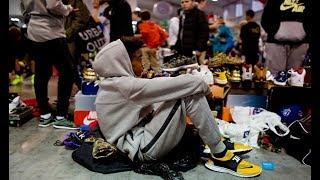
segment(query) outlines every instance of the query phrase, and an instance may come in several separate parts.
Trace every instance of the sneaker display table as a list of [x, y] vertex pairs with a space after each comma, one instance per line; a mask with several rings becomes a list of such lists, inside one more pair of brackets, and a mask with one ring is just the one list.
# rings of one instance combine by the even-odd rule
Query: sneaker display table
[[297, 104], [309, 107], [311, 104], [312, 95], [311, 91], [311, 87], [302, 87], [284, 86], [280, 86], [274, 85], [270, 83], [266, 83], [261, 86], [256, 86], [253, 82], [251, 86], [244, 86], [232, 84], [229, 83], [225, 86], [217, 86], [215, 85], [211, 86], [212, 91], [214, 95], [213, 99], [208, 101], [211, 110], [218, 112], [217, 117], [220, 118], [222, 117], [222, 111], [223, 107], [242, 106], [247, 106], [260, 107], [274, 112], [280, 107], [287, 104]]

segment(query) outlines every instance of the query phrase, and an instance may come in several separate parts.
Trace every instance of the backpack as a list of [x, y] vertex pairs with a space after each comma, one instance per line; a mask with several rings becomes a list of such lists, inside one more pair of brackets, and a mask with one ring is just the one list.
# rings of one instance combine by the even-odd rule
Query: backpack
[[301, 119], [297, 120], [293, 122], [288, 126], [290, 130], [290, 134], [284, 139], [282, 141], [283, 146], [286, 151], [286, 153], [292, 156], [298, 160], [302, 163], [306, 165], [310, 165], [311, 167], [311, 151], [312, 141], [311, 126], [312, 120], [311, 115], [307, 115], [307, 116]]

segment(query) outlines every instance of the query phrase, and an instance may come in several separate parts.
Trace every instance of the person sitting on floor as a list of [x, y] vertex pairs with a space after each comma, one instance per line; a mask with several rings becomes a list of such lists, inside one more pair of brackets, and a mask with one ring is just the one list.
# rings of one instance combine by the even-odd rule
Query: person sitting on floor
[[135, 162], [146, 162], [155, 160], [159, 160], [163, 157], [178, 144], [182, 137], [186, 128], [186, 123], [185, 119], [187, 115], [191, 118], [193, 123], [198, 130], [201, 138], [210, 148], [211, 155], [205, 165], [210, 170], [229, 173], [241, 177], [253, 177], [259, 175], [262, 171], [261, 167], [246, 161], [232, 152], [247, 152], [251, 147], [240, 144], [233, 144], [229, 146], [223, 141], [217, 124], [212, 114], [206, 98], [206, 96], [212, 97], [210, 89], [206, 83], [198, 77], [190, 74], [185, 74], [175, 77], [161, 77], [150, 79], [139, 78], [143, 70], [141, 59], [141, 52], [142, 41], [130, 41], [123, 39], [119, 39], [104, 47], [97, 55], [93, 63], [93, 67], [97, 74], [105, 78], [99, 83], [100, 88], [96, 98], [96, 108], [100, 130], [108, 142], [115, 145], [119, 150], [127, 154], [130, 159]]

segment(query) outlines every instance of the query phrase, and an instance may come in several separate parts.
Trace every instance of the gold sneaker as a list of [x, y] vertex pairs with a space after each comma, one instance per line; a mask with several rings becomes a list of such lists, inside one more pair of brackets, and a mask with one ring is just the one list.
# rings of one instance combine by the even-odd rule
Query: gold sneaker
[[98, 77], [97, 76], [93, 69], [92, 68], [88, 68], [84, 70], [83, 74], [83, 78], [88, 81], [96, 81]]
[[231, 74], [229, 80], [233, 82], [240, 82], [241, 81], [241, 77], [240, 70], [237, 70], [235, 69], [231, 71]]

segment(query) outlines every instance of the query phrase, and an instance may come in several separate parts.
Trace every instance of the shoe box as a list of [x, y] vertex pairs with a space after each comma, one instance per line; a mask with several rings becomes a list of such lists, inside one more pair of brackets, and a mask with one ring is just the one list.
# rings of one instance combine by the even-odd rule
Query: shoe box
[[33, 116], [32, 113], [33, 108], [29, 106], [23, 106], [15, 109], [13, 113], [9, 114], [9, 126], [18, 127], [22, 126], [25, 123], [32, 119]]
[[211, 85], [210, 88], [212, 93], [214, 97], [215, 98], [224, 99], [229, 91], [230, 90], [230, 86], [226, 85], [227, 86]]
[[95, 111], [95, 103], [96, 95], [84, 95], [81, 91], [77, 91], [79, 92], [75, 95], [75, 109], [89, 110], [90, 112], [90, 110]]
[[79, 127], [83, 125], [89, 125], [90, 128], [92, 128], [98, 125], [97, 119], [97, 115], [96, 111], [85, 110], [77, 109], [74, 112], [74, 122], [77, 127]]

